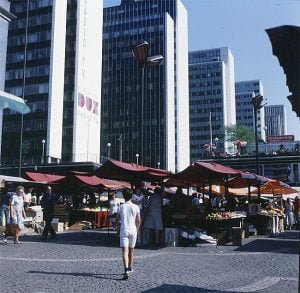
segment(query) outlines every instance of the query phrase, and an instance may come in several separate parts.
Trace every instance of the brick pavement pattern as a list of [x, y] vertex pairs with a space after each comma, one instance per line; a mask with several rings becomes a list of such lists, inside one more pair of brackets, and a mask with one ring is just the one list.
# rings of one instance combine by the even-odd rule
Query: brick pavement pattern
[[107, 236], [105, 231], [93, 231], [67, 232], [58, 235], [57, 239], [40, 243], [38, 235], [30, 235], [21, 237], [22, 245], [16, 245], [10, 240], [8, 245], [0, 244], [0, 292], [6, 293], [35, 292], [60, 292], [64, 293], [73, 292], [271, 292], [298, 292], [299, 262], [299, 234], [295, 232], [286, 232], [275, 238], [267, 238], [263, 237], [246, 239], [242, 247], [226, 246], [184, 247], [167, 247], [159, 249], [136, 249], [135, 254], [134, 272], [128, 281], [122, 281], [123, 271], [121, 255], [117, 237], [113, 235]]

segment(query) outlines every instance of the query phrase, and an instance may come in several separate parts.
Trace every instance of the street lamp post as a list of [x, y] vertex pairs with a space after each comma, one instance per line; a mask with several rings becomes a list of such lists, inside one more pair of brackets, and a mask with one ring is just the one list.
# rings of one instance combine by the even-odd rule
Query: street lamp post
[[160, 162], [157, 162], [157, 168], [160, 169]]
[[254, 123], [255, 137], [256, 155], [256, 174], [258, 175], [260, 174], [259, 165], [259, 157], [258, 146], [258, 142], [257, 123], [257, 111], [262, 108], [267, 104], [267, 100], [264, 99], [262, 95], [259, 94], [259, 95], [254, 96], [252, 99], [252, 103], [254, 111]]
[[139, 156], [140, 156], [137, 152], [136, 157], [136, 163], [138, 166], [139, 162]]
[[107, 158], [110, 159], [110, 150], [111, 144], [109, 141], [107, 144]]
[[123, 162], [122, 161], [122, 135], [121, 133], [118, 139], [119, 143], [119, 161]]
[[215, 153], [217, 153], [217, 146], [219, 138], [217, 137], [214, 139], [215, 143], [215, 151], [216, 149]]
[[42, 151], [41, 160], [41, 164], [44, 164], [44, 158], [45, 144], [46, 140], [44, 138], [41, 142], [42, 144]]
[[140, 149], [141, 159], [141, 164], [143, 164], [144, 154], [143, 146], [144, 142], [144, 135], [143, 131], [144, 123], [144, 92], [145, 68], [147, 67], [152, 68], [158, 66], [163, 59], [163, 55], [148, 56], [149, 47], [149, 43], [145, 41], [143, 41], [143, 42], [133, 47], [132, 52], [135, 59], [138, 63], [142, 65], [141, 84], [141, 91], [140, 108], [141, 106], [140, 113], [141, 116], [140, 121], [140, 137], [141, 145]]
[[267, 154], [267, 142], [268, 144], [267, 137], [267, 128], [268, 127], [264, 126], [265, 136], [265, 154]]
[[[22, 98], [25, 102], [25, 95], [26, 77], [27, 57], [27, 51], [28, 35], [29, 15], [29, 1], [31, 0], [27, 0], [26, 5], [26, 20], [25, 27], [24, 46], [24, 50], [23, 65], [23, 69], [22, 88]], [[18, 176], [21, 177], [22, 160], [23, 144], [23, 136], [24, 118], [24, 114], [21, 114], [20, 136], [19, 155], [19, 165]]]

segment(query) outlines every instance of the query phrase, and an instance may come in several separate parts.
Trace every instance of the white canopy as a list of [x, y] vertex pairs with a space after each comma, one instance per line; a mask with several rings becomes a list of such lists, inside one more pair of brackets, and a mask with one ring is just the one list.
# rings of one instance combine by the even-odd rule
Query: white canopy
[[23, 99], [14, 95], [10, 94], [0, 90], [0, 109], [3, 108], [8, 108], [14, 111], [18, 112], [22, 114], [26, 114], [30, 112], [30, 109], [26, 104]]

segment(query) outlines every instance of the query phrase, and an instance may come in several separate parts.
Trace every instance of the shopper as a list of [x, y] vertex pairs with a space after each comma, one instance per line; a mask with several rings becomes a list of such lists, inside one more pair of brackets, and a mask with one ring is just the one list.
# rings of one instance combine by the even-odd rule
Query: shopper
[[286, 219], [285, 217], [286, 223], [286, 228], [290, 230], [291, 230], [294, 224], [295, 224], [294, 213], [294, 207], [293, 203], [290, 198], [288, 198], [285, 204], [285, 213]]
[[137, 237], [137, 232], [139, 228], [141, 220], [140, 217], [140, 211], [137, 205], [133, 204], [131, 199], [132, 195], [130, 190], [127, 189], [123, 191], [123, 196], [125, 200], [124, 204], [120, 206], [119, 213], [117, 219], [117, 223], [121, 222], [120, 235], [120, 246], [122, 249], [122, 253], [124, 268], [125, 270], [124, 275], [124, 279], [128, 279], [129, 276], [132, 272], [134, 248], [136, 243]]
[[32, 197], [32, 192], [33, 188], [29, 188], [27, 193], [24, 194], [24, 206], [25, 210], [31, 205]]
[[10, 219], [9, 212], [9, 208], [10, 204], [13, 194], [12, 192], [8, 192], [7, 188], [6, 187], [1, 190], [0, 199], [0, 214], [1, 224], [2, 230], [0, 236], [6, 244], [7, 242], [6, 237], [4, 232], [5, 230], [6, 225], [8, 224]]
[[9, 209], [10, 213], [10, 224], [14, 224], [18, 226], [13, 230], [15, 231], [14, 242], [16, 244], [20, 244], [19, 238], [20, 232], [20, 231], [24, 229], [24, 220], [26, 216], [24, 208], [24, 200], [25, 190], [23, 186], [18, 186], [16, 190], [16, 194], [13, 195], [11, 200], [10, 203]]
[[149, 211], [147, 214], [145, 218], [144, 228], [148, 228], [149, 229], [154, 230], [155, 239], [155, 245], [158, 246], [160, 245], [160, 233], [163, 229], [162, 216], [162, 207], [163, 201], [162, 196], [162, 192], [161, 188], [156, 187], [152, 196], [151, 194], [150, 200], [150, 204]]
[[144, 215], [144, 206], [145, 196], [142, 192], [142, 190], [141, 185], [137, 185], [135, 189], [135, 192], [132, 196], [132, 202], [137, 205], [138, 205], [140, 213], [141, 223], [140, 227], [138, 231], [137, 238], [137, 245], [140, 247], [142, 244], [141, 230], [143, 225]]
[[115, 230], [117, 229], [117, 225], [116, 220], [118, 214], [119, 208], [119, 203], [117, 199], [115, 197], [115, 193], [113, 192], [109, 201], [109, 214], [110, 220], [113, 226], [113, 230]]
[[296, 222], [296, 228], [299, 229], [300, 229], [300, 203], [299, 196], [296, 196], [295, 198], [294, 207], [294, 211]]
[[56, 237], [56, 233], [51, 225], [54, 216], [54, 212], [55, 204], [57, 199], [56, 195], [52, 192], [51, 186], [47, 186], [46, 192], [43, 196], [41, 200], [41, 204], [43, 211], [43, 216], [45, 223], [44, 231], [43, 231], [42, 235], [41, 240], [47, 240], [48, 235], [49, 231], [51, 235], [51, 239], [52, 239]]

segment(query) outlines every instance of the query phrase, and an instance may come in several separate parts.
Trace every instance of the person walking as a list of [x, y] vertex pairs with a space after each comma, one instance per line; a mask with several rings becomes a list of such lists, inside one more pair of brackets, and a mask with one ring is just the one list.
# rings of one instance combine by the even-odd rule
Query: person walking
[[15, 234], [14, 239], [14, 243], [16, 244], [20, 244], [19, 238], [20, 232], [20, 231], [24, 229], [24, 220], [26, 216], [24, 208], [24, 199], [25, 191], [23, 186], [18, 186], [16, 190], [16, 194], [13, 195], [9, 205], [10, 217], [10, 224], [14, 224], [18, 226], [14, 230]]
[[55, 204], [57, 199], [56, 195], [52, 192], [51, 186], [47, 186], [47, 189], [41, 200], [41, 204], [43, 211], [43, 218], [45, 222], [45, 225], [44, 230], [42, 234], [41, 240], [47, 240], [48, 235], [49, 231], [51, 235], [51, 239], [52, 239], [56, 237], [56, 233], [51, 225], [54, 216], [54, 212]]
[[130, 190], [126, 189], [123, 192], [123, 196], [126, 202], [120, 206], [119, 210], [119, 214], [117, 219], [117, 223], [121, 222], [120, 235], [120, 246], [122, 249], [122, 254], [124, 269], [125, 270], [124, 275], [125, 280], [129, 278], [129, 275], [134, 271], [132, 270], [133, 262], [134, 248], [136, 243], [137, 237], [137, 232], [141, 223], [139, 207], [135, 204], [133, 204], [131, 199], [132, 195]]
[[9, 208], [10, 204], [13, 194], [12, 192], [8, 192], [7, 188], [6, 187], [1, 190], [0, 199], [0, 215], [2, 231], [1, 230], [0, 238], [2, 238], [3, 242], [7, 243], [7, 238], [5, 234], [5, 231], [6, 225], [10, 223]]

